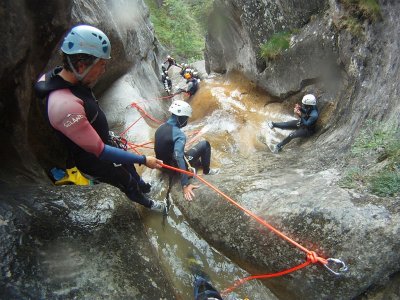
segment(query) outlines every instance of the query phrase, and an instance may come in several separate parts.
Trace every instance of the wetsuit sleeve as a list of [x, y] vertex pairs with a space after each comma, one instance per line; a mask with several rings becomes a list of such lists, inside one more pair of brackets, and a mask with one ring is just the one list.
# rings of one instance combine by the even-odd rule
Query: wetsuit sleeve
[[307, 121], [302, 115], [301, 119], [301, 123], [305, 125], [306, 126], [311, 126], [315, 124], [318, 118], [318, 113], [315, 109], [311, 111], [310, 116]]
[[[184, 159], [184, 150], [186, 142], [186, 137], [182, 131], [178, 128], [177, 127], [173, 127], [173, 132], [172, 130], [174, 145], [174, 154], [173, 156], [176, 161], [179, 168], [185, 170], [186, 170], [186, 165]], [[188, 184], [189, 180], [188, 175], [184, 174], [181, 174], [181, 185], [184, 186]]]
[[107, 145], [105, 145], [104, 148], [103, 152], [100, 154], [99, 158], [102, 160], [107, 160], [115, 163], [122, 164], [135, 164], [133, 163], [145, 164], [146, 162], [146, 157], [143, 155], [137, 155], [123, 150], [118, 148]]
[[86, 151], [99, 157], [103, 150], [104, 144], [100, 137], [87, 119], [83, 104], [83, 101], [72, 94], [69, 89], [60, 89], [51, 93], [48, 100], [48, 115], [51, 126], [59, 131], [77, 145]]

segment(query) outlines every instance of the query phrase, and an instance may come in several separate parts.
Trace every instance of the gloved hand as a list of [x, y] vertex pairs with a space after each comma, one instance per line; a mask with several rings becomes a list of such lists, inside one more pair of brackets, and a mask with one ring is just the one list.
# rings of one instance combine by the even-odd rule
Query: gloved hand
[[139, 186], [141, 192], [144, 193], [149, 193], [151, 189], [152, 186], [148, 183], [142, 182], [144, 183], [140, 183]]

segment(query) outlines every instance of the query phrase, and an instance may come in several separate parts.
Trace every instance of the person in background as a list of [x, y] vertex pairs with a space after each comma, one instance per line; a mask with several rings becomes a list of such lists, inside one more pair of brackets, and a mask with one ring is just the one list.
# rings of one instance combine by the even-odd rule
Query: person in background
[[165, 90], [168, 94], [169, 96], [171, 93], [172, 85], [172, 81], [168, 75], [168, 72], [164, 66], [162, 66], [162, 70], [161, 81], [163, 84]]
[[291, 133], [282, 141], [275, 146], [274, 152], [277, 153], [282, 150], [283, 146], [290, 142], [293, 138], [308, 137], [315, 133], [315, 126], [319, 116], [316, 97], [312, 94], [306, 94], [302, 99], [302, 105], [296, 104], [294, 109], [294, 113], [298, 116], [299, 119], [293, 120], [286, 122], [268, 122], [268, 126], [272, 129], [275, 128], [295, 130]]
[[45, 115], [50, 124], [57, 134], [65, 144], [78, 169], [102, 182], [109, 183], [119, 188], [132, 200], [150, 209], [161, 212], [165, 210], [166, 203], [150, 199], [143, 194], [150, 191], [151, 186], [143, 181], [136, 170], [134, 164], [142, 164], [150, 168], [161, 168], [162, 161], [152, 156], [137, 155], [114, 146], [109, 134], [109, 125], [106, 117], [93, 93], [92, 89], [100, 77], [105, 73], [106, 65], [110, 58], [111, 46], [109, 39], [100, 29], [87, 25], [79, 25], [72, 28], [66, 36], [61, 47], [63, 66], [54, 69], [43, 75], [34, 86], [39, 96], [46, 99]]
[[188, 94], [189, 95], [189, 99], [197, 92], [199, 87], [199, 83], [200, 79], [194, 78], [192, 74], [192, 72], [187, 72], [183, 75], [186, 80], [187, 85], [186, 89], [179, 89], [178, 92], [184, 92]]
[[[186, 126], [189, 118], [192, 114], [192, 108], [187, 102], [180, 100], [176, 100], [170, 106], [169, 111], [171, 114], [170, 118], [155, 131], [155, 142], [154, 147], [157, 158], [161, 160], [166, 164], [176, 166], [181, 169], [185, 170], [189, 169], [187, 164], [196, 165], [201, 165], [204, 175], [214, 175], [219, 173], [219, 169], [210, 169], [211, 153], [211, 147], [208, 141], [202, 141], [198, 143], [192, 148], [185, 153], [186, 136], [181, 129]], [[181, 174], [181, 184], [183, 188], [183, 193], [186, 200], [192, 200], [194, 196], [193, 190], [199, 187], [191, 183], [190, 183], [188, 174]]]
[[183, 78], [184, 76], [184, 75], [190, 67], [189, 66], [189, 65], [185, 63], [183, 64], [182, 64], [180, 73], [179, 73]]
[[176, 60], [172, 57], [169, 55], [168, 54], [166, 61], [165, 60], [163, 64], [169, 63], [168, 64], [168, 65], [166, 69], [168, 71], [170, 67], [174, 65], [175, 66], [180, 67], [176, 62]]

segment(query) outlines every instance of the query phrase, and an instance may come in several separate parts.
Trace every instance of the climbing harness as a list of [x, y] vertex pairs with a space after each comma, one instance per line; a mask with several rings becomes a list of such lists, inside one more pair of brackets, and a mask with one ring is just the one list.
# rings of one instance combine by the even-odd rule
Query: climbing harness
[[[171, 166], [165, 164], [161, 164], [162, 167], [168, 169], [195, 177], [213, 190], [222, 196], [229, 202], [240, 209], [245, 213], [254, 219], [260, 224], [266, 227], [280, 237], [306, 253], [306, 261], [303, 263], [294, 267], [278, 272], [269, 274], [255, 275], [244, 278], [237, 281], [230, 287], [226, 289], [222, 292], [223, 296], [247, 281], [254, 279], [259, 279], [276, 277], [285, 275], [303, 268], [313, 263], [321, 263], [328, 271], [337, 276], [341, 275], [348, 270], [346, 265], [341, 259], [330, 258], [326, 259], [320, 256], [315, 252], [309, 250], [284, 234], [255, 214], [239, 204], [217, 188], [195, 173], [184, 170]], [[334, 271], [335, 264], [336, 266]]]

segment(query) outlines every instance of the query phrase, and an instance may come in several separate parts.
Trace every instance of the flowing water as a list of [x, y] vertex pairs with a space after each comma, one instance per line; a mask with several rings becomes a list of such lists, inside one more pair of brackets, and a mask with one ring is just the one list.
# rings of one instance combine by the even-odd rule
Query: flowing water
[[[253, 84], [244, 80], [236, 75], [232, 75], [228, 78], [220, 76], [208, 78], [201, 83], [201, 88], [190, 101], [193, 110], [193, 114], [184, 130], [187, 134], [189, 147], [200, 138], [206, 138], [212, 146], [212, 167], [218, 167], [223, 168], [224, 164], [230, 161], [232, 155], [240, 155], [246, 158], [256, 151], [269, 151], [269, 147], [281, 140], [285, 132], [274, 130], [275, 134], [265, 125], [268, 120], [283, 120], [292, 118], [289, 109], [277, 103], [257, 89]], [[193, 299], [193, 274], [199, 272], [207, 276], [215, 287], [221, 291], [233, 285], [235, 281], [250, 275], [212, 247], [190, 227], [177, 207], [173, 206], [168, 216], [164, 218], [145, 211], [143, 219], [151, 240], [181, 299]], [[244, 284], [228, 297], [243, 299], [276, 299], [259, 281], [251, 281]], [[165, 188], [156, 184], [153, 189], [165, 192]], [[146, 171], [143, 175], [145, 179], [150, 180], [151, 172]], [[236, 195], [228, 195], [234, 198]]]

